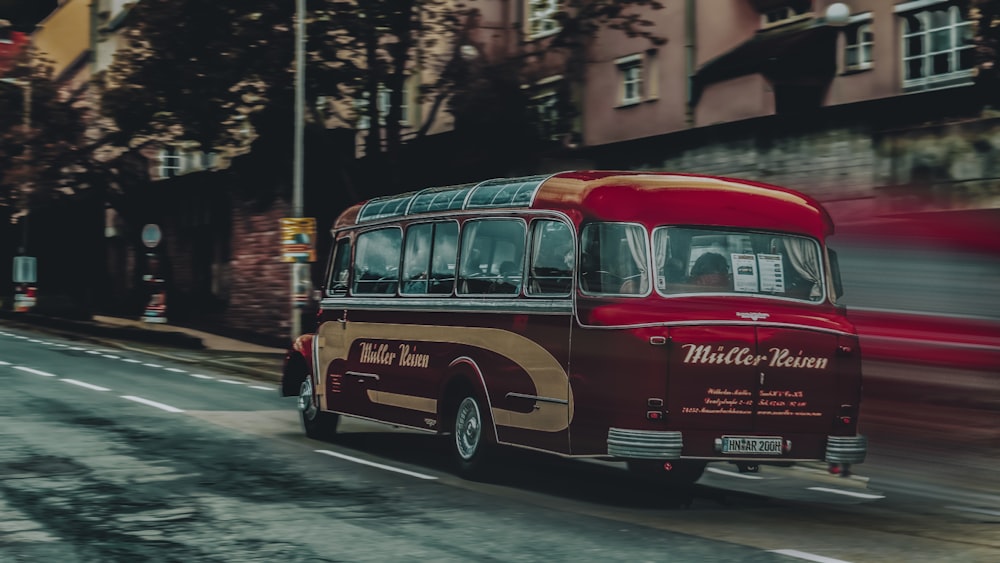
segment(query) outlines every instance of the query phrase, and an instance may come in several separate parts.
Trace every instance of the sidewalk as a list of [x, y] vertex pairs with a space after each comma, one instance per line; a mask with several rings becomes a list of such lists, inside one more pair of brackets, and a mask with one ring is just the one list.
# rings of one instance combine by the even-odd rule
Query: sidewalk
[[193, 364], [208, 365], [233, 373], [273, 382], [280, 381], [285, 349], [263, 346], [194, 329], [167, 324], [149, 323], [136, 319], [102, 316], [95, 316], [89, 321], [50, 317], [28, 313], [13, 313], [1, 311], [0, 318], [11, 323], [55, 333], [68, 338], [92, 340], [107, 346], [145, 353], [176, 361]]

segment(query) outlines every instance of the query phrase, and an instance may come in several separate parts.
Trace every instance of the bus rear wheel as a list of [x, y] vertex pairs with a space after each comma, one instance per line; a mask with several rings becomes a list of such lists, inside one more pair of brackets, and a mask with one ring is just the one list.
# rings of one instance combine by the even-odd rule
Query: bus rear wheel
[[307, 437], [325, 441], [332, 441], [336, 436], [337, 427], [339, 420], [339, 415], [335, 413], [324, 412], [320, 409], [313, 389], [311, 376], [307, 375], [301, 384], [297, 402], [301, 417], [303, 428]]
[[458, 404], [453, 416], [452, 448], [458, 471], [461, 476], [470, 479], [476, 479], [486, 477], [488, 466], [488, 460], [492, 446], [489, 436], [489, 420], [481, 405], [481, 401], [473, 394], [467, 392]]

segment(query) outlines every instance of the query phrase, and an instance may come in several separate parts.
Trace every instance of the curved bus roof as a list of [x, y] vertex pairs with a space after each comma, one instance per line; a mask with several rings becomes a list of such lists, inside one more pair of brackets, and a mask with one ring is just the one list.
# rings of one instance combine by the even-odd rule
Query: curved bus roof
[[647, 226], [667, 225], [725, 226], [804, 234], [820, 238], [833, 233], [832, 220], [820, 204], [810, 196], [785, 188], [751, 181], [703, 175], [637, 171], [574, 171], [555, 174], [490, 180], [478, 183], [432, 188], [396, 195], [377, 198], [352, 206], [338, 217], [335, 229], [413, 216], [470, 210], [509, 209], [546, 209], [564, 212], [578, 224], [587, 220], [639, 222]]

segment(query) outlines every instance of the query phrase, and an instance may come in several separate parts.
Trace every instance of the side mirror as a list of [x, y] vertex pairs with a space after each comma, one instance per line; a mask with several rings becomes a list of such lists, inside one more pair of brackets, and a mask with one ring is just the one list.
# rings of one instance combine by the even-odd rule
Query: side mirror
[[832, 249], [828, 249], [828, 253], [832, 271], [831, 273], [836, 299], [840, 299], [844, 295], [844, 291], [840, 271], [838, 253]]

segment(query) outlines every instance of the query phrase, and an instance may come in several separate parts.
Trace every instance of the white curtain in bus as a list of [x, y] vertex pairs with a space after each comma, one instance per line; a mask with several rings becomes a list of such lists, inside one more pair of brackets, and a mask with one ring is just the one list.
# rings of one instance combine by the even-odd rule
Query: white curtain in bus
[[669, 237], [663, 228], [654, 232], [654, 254], [656, 283], [658, 288], [663, 289], [666, 283], [664, 267], [666, 263], [668, 251]]
[[638, 293], [645, 294], [648, 290], [648, 277], [646, 254], [646, 241], [641, 227], [629, 226], [626, 230], [626, 236], [629, 250], [635, 265], [639, 272], [639, 289]]
[[803, 239], [788, 238], [783, 240], [791, 264], [800, 275], [813, 284], [810, 293], [810, 297], [819, 297], [821, 294], [821, 289], [819, 284], [820, 276], [820, 266], [818, 257], [815, 251], [815, 245], [810, 241]]

